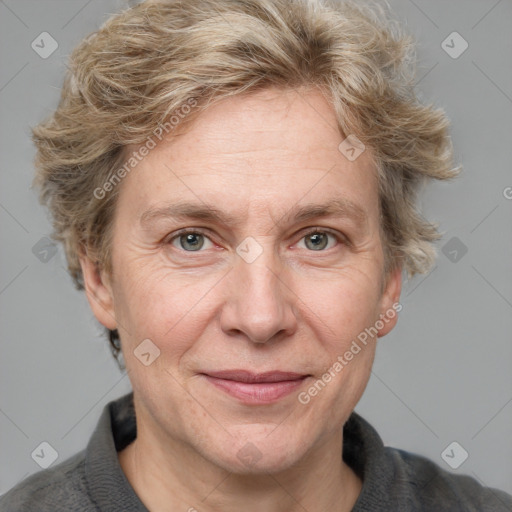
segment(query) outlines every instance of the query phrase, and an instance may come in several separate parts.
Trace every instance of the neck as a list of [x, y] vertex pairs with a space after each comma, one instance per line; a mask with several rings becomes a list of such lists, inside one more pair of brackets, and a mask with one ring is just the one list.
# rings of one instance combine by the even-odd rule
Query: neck
[[234, 512], [242, 509], [246, 512], [254, 512], [264, 510], [268, 512], [279, 512], [285, 510], [291, 512], [322, 512], [326, 510], [341, 512], [351, 511], [362, 488], [362, 481], [342, 459], [343, 433], [341, 429], [290, 468], [276, 473], [261, 473], [239, 474], [231, 473], [208, 460], [181, 441], [168, 440], [164, 447], [152, 433], [138, 424], [137, 437], [131, 444], [118, 454], [121, 466], [128, 480], [141, 500], [150, 511], [157, 512], [171, 510], [221, 512]]

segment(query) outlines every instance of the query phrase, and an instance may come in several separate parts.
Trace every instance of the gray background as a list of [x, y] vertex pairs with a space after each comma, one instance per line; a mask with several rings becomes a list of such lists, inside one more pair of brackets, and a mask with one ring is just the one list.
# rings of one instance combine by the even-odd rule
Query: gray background
[[[444, 108], [452, 122], [452, 135], [457, 159], [465, 168], [456, 183], [431, 185], [420, 200], [427, 218], [440, 221], [444, 236], [438, 245], [439, 258], [433, 272], [406, 282], [402, 296], [403, 311], [396, 330], [380, 340], [372, 378], [356, 410], [374, 425], [386, 444], [425, 455], [447, 470], [471, 475], [484, 484], [512, 492], [512, 232], [512, 175], [511, 171], [512, 151], [512, 2], [508, 0], [390, 0], [393, 11], [419, 40], [418, 90], [422, 99]], [[61, 248], [40, 249], [52, 229], [32, 187], [34, 150], [29, 139], [29, 126], [37, 123], [56, 106], [67, 56], [82, 37], [100, 26], [109, 14], [128, 4], [124, 1], [0, 0], [0, 103], [1, 185], [0, 192], [1, 243], [0, 290], [1, 334], [0, 383], [0, 494], [5, 492], [17, 482], [40, 469], [30, 454], [45, 440], [58, 452], [57, 464], [84, 447], [105, 404], [131, 390], [128, 378], [119, 371], [82, 293], [75, 291], [66, 273]], [[440, 454], [454, 440], [470, 454], [457, 470], [450, 469]], [[30, 46], [43, 31], [49, 32], [60, 46], [52, 55], [43, 60]], [[467, 50], [455, 60], [440, 45], [455, 30], [470, 44]], [[448, 43], [458, 49], [460, 42]]]

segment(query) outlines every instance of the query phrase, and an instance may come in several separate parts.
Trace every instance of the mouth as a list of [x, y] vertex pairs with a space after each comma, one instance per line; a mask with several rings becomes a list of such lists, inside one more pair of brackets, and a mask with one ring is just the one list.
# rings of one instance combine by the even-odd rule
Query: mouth
[[263, 373], [255, 373], [245, 370], [237, 370], [239, 369], [202, 373], [202, 374], [208, 382], [218, 389], [246, 404], [267, 404], [275, 402], [288, 395], [302, 386], [304, 381], [312, 375], [283, 371], [271, 371]]

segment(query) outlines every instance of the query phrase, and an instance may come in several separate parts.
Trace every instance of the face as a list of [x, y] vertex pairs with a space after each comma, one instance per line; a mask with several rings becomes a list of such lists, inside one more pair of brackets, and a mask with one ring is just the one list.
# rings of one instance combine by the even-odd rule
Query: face
[[[247, 96], [226, 99], [211, 107], [177, 137], [162, 140], [122, 182], [113, 227], [111, 276], [96, 274], [90, 261], [82, 259], [88, 297], [97, 319], [107, 327], [118, 329], [136, 402], [138, 429], [167, 447], [177, 442], [184, 450], [232, 472], [280, 471], [307, 457], [336, 438], [362, 394], [369, 378], [377, 337], [385, 335], [397, 322], [393, 306], [400, 294], [400, 271], [384, 278], [376, 174], [368, 149], [352, 162], [337, 148], [344, 138], [338, 132], [334, 110], [318, 91], [299, 92], [270, 89]], [[250, 380], [274, 380], [270, 383], [240, 382]], [[216, 373], [237, 370], [229, 375]]]

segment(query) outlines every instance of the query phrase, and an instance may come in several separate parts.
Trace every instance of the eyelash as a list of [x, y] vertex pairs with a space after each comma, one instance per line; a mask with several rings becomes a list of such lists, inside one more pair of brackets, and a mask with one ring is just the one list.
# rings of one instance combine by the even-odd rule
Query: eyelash
[[[315, 227], [302, 234], [299, 241], [310, 235], [318, 233], [324, 233], [330, 235], [335, 238], [337, 242], [347, 246], [351, 246], [349, 240], [344, 236], [327, 228], [319, 227]], [[200, 228], [185, 228], [172, 235], [172, 237], [166, 239], [165, 243], [171, 245], [173, 241], [177, 239], [181, 236], [189, 234], [200, 234], [204, 236], [214, 243], [208, 235], [206, 231]], [[189, 251], [181, 250], [181, 252], [193, 253], [196, 252], [204, 252], [202, 251]], [[329, 251], [329, 249], [317, 251], [320, 252], [324, 252]], [[315, 251], [309, 251], [312, 252], [317, 252]]]

